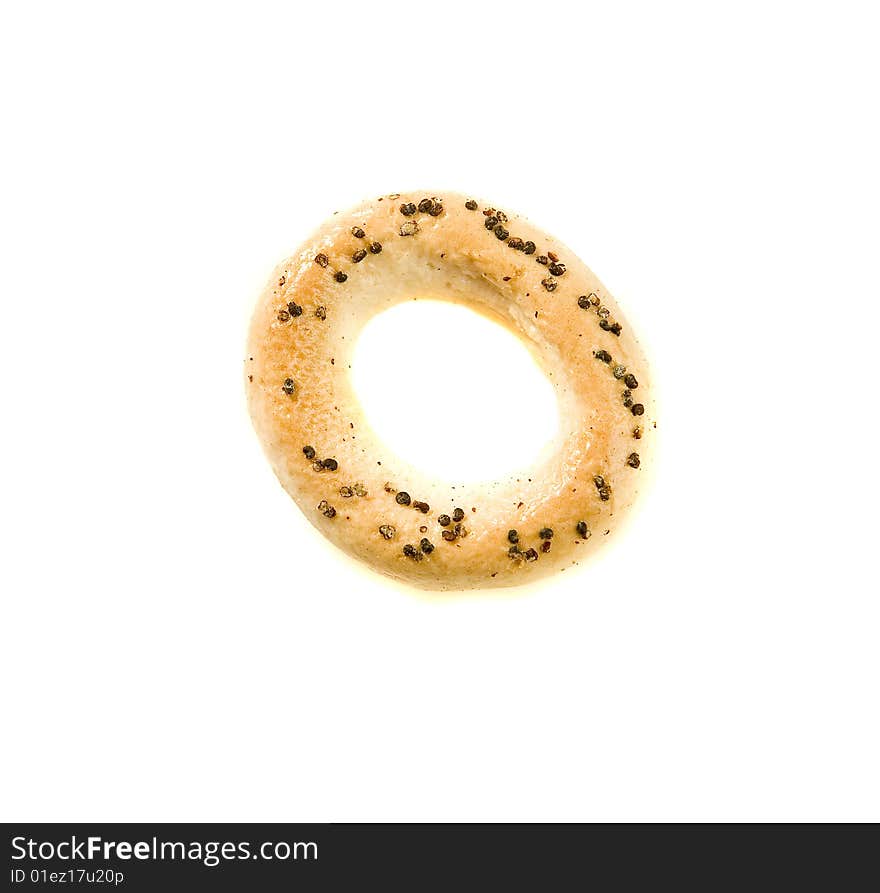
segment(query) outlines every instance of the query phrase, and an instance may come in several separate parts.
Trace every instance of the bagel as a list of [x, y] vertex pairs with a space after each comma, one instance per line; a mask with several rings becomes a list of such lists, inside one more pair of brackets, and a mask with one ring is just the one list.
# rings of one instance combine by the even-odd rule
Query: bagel
[[[245, 373], [249, 410], [259, 438], [278, 479], [308, 518], [332, 543], [379, 572], [425, 589], [452, 590], [516, 586], [579, 563], [606, 541], [635, 501], [648, 466], [655, 423], [647, 361], [615, 302], [591, 271], [564, 245], [515, 214], [458, 194], [390, 194], [333, 216], [296, 253], [278, 265], [258, 301], [250, 327]], [[393, 453], [372, 432], [350, 380], [351, 356], [361, 328], [375, 314], [415, 296], [453, 301], [479, 311], [513, 331], [526, 343], [555, 389], [560, 411], [560, 431], [533, 466], [506, 478], [473, 485], [436, 480]]]

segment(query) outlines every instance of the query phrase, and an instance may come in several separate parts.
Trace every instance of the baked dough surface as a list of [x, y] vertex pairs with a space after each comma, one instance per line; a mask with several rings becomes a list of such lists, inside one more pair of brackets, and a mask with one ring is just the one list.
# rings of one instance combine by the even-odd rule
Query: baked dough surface
[[[577, 563], [606, 541], [634, 502], [649, 467], [655, 422], [649, 373], [642, 350], [612, 297], [588, 268], [562, 243], [506, 209], [448, 192], [391, 194], [333, 216], [293, 255], [277, 266], [259, 300], [251, 322], [244, 380], [253, 423], [278, 479], [312, 523], [337, 546], [379, 572], [425, 589], [452, 590], [520, 585]], [[532, 467], [498, 480], [469, 484], [436, 480], [392, 453], [371, 430], [350, 380], [352, 355], [360, 330], [372, 316], [413, 297], [453, 301], [485, 314], [522, 337], [554, 387], [560, 407], [561, 430]], [[467, 374], [465, 357], [457, 381]]]

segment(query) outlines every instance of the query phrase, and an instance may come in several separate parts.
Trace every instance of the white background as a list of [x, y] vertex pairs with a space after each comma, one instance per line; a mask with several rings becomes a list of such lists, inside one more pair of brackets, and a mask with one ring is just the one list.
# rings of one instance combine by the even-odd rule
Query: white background
[[[548, 820], [879, 819], [876, 347], [878, 315], [877, 25], [871, 4], [257, 3], [236, 4], [8, 4], [0, 28], [2, 91], [2, 457], [2, 817], [7, 820]], [[388, 583], [345, 560], [313, 531], [274, 480], [246, 417], [241, 366], [247, 318], [270, 269], [331, 212], [363, 198], [406, 189], [465, 191], [524, 213], [565, 240], [612, 289], [650, 353], [661, 394], [662, 455], [655, 484], [626, 534], [591, 566], [513, 594], [427, 597]], [[486, 336], [485, 360], [463, 360], [469, 383], [440, 421], [470, 431], [499, 390], [489, 371], [502, 339]], [[469, 330], [457, 316], [434, 328], [412, 313], [405, 326], [438, 363], [397, 356], [399, 377], [432, 376]], [[522, 415], [479, 447], [507, 462], [531, 425]]]

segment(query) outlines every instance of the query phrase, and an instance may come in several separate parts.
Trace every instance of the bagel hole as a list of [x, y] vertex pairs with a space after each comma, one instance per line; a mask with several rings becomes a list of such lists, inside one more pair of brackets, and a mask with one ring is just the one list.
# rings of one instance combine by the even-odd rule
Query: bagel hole
[[373, 431], [393, 452], [425, 473], [452, 482], [495, 480], [532, 466], [560, 429], [559, 405], [553, 387], [522, 340], [489, 318], [459, 305], [437, 300], [417, 299], [390, 308], [367, 321], [355, 347], [352, 369], [353, 387]]

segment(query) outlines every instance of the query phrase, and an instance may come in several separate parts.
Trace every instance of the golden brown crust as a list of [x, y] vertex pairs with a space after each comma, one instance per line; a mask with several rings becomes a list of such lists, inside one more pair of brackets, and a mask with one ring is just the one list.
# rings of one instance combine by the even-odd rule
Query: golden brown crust
[[[278, 266], [258, 302], [251, 325], [244, 373], [253, 423], [278, 478], [312, 523], [337, 546], [383, 573], [426, 589], [447, 590], [518, 585], [579, 562], [595, 550], [618, 525], [638, 494], [650, 457], [656, 418], [646, 361], [618, 306], [591, 271], [563, 245], [519, 216], [457, 194], [410, 193], [383, 197], [332, 217], [298, 252]], [[391, 452], [370, 430], [349, 380], [350, 358], [360, 329], [373, 315], [415, 294], [459, 302], [482, 312], [514, 331], [528, 344], [556, 390], [562, 417], [559, 438], [532, 468], [512, 477], [475, 486], [432, 480]], [[509, 530], [517, 530], [517, 543], [509, 541]], [[455, 508], [464, 513], [461, 522], [453, 519]]]

